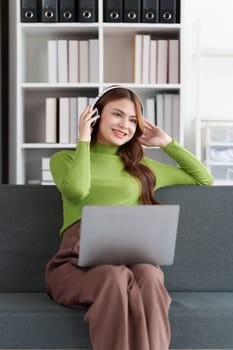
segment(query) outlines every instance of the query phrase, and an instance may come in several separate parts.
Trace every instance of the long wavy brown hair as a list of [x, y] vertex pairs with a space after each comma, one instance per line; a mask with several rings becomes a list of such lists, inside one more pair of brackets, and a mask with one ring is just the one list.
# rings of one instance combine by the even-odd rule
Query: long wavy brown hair
[[[123, 145], [119, 146], [118, 153], [122, 160], [124, 165], [124, 169], [128, 172], [138, 180], [141, 188], [140, 201], [145, 204], [158, 204], [158, 202], [154, 199], [153, 195], [154, 189], [156, 182], [156, 178], [154, 174], [151, 169], [141, 163], [144, 153], [143, 147], [138, 139], [143, 133], [143, 125], [142, 104], [139, 98], [136, 93], [129, 89], [120, 87], [118, 87], [108, 91], [96, 102], [95, 107], [97, 107], [99, 115], [101, 115], [103, 109], [106, 104], [114, 100], [123, 99], [129, 99], [134, 103], [136, 111], [137, 124], [135, 133], [132, 139]], [[91, 139], [91, 144], [95, 144], [97, 142], [99, 118], [93, 128]]]

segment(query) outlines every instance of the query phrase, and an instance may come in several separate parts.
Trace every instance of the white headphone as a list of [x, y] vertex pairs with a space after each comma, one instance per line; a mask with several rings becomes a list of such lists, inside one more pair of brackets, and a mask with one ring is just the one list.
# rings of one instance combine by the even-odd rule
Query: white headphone
[[110, 91], [118, 88], [122, 88], [130, 91], [135, 94], [138, 98], [140, 102], [141, 106], [142, 113], [143, 115], [143, 104], [142, 100], [138, 94], [133, 90], [129, 88], [121, 86], [122, 85], [113, 84], [115, 85], [112, 85], [107, 88], [101, 93], [96, 97], [92, 105], [92, 108], [90, 109], [94, 109], [97, 103], [106, 93]]

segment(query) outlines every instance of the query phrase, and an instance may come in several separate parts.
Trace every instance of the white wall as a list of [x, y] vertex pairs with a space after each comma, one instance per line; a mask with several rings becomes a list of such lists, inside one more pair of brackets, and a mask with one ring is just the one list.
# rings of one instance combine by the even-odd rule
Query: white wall
[[[233, 26], [232, 22], [233, 4], [233, 0], [182, 0], [182, 38], [183, 42], [182, 53], [182, 92], [183, 96], [182, 113], [184, 117], [184, 125], [185, 135], [184, 142], [186, 147], [195, 153], [195, 145], [194, 120], [199, 116], [204, 119], [221, 120], [229, 120], [233, 121]], [[198, 60], [196, 55], [200, 48], [211, 51], [214, 48], [215, 56], [202, 58]]]

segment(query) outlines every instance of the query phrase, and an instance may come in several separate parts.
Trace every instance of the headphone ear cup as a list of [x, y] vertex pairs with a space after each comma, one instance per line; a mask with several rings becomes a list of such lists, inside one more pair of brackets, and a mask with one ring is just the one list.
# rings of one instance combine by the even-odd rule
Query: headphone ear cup
[[[91, 123], [91, 127], [93, 127], [96, 123], [98, 119], [97, 119]], [[96, 113], [91, 117], [96, 117], [98, 114], [99, 116], [99, 112], [97, 109]], [[92, 108], [93, 109], [96, 107]]]

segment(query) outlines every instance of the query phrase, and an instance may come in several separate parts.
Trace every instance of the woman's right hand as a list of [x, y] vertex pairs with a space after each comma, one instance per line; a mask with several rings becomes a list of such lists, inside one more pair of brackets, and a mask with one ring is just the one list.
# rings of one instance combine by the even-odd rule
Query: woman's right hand
[[85, 141], [90, 142], [91, 140], [91, 134], [93, 129], [91, 126], [91, 124], [95, 122], [100, 116], [95, 114], [98, 112], [97, 108], [93, 109], [92, 111], [91, 106], [92, 105], [88, 105], [81, 114], [78, 121], [78, 131], [79, 138], [78, 136], [78, 141]]

